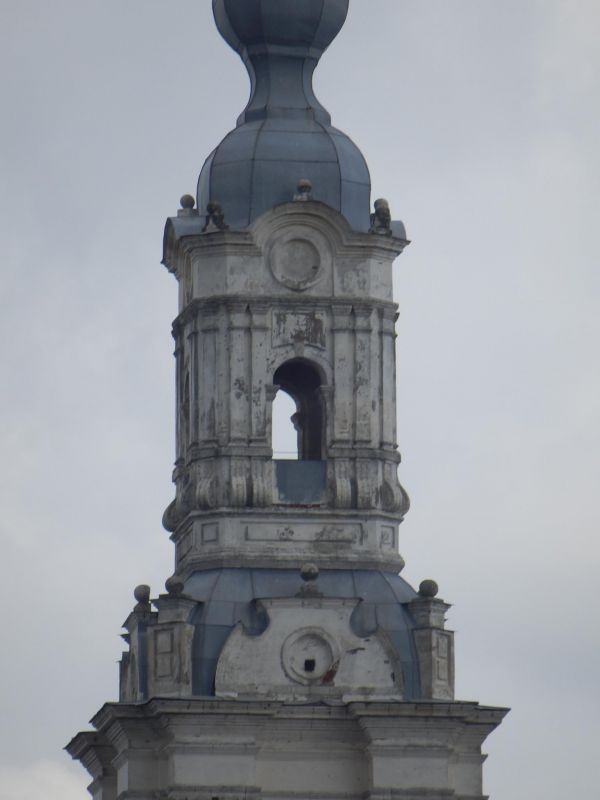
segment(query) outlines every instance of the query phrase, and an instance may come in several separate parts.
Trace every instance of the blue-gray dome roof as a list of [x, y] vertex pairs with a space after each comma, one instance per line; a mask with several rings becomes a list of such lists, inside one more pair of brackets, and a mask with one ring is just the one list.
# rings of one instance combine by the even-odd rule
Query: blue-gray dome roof
[[283, 46], [310, 49], [321, 55], [341, 30], [348, 12], [349, 0], [255, 0], [213, 0], [213, 11], [218, 28], [229, 45], [243, 56], [245, 51], [259, 45]]
[[227, 223], [233, 228], [245, 228], [261, 214], [275, 206], [292, 200], [299, 179], [309, 179], [313, 187], [312, 197], [341, 212], [355, 230], [366, 231], [369, 226], [370, 180], [366, 164], [359, 150], [347, 136], [331, 127], [322, 125], [313, 120], [302, 121], [281, 119], [273, 119], [246, 124], [233, 130], [214, 151], [205, 163], [198, 183], [198, 208], [205, 209], [209, 201], [216, 200], [222, 205]]
[[[196, 572], [186, 580], [184, 593], [199, 602], [191, 620], [195, 627], [193, 646], [192, 686], [194, 695], [207, 696], [214, 695], [214, 684], [217, 662], [227, 639], [235, 625], [241, 622], [248, 632], [258, 635], [264, 631], [268, 621], [257, 607], [256, 599], [294, 597], [303, 583], [297, 569], [278, 569], [224, 568]], [[419, 699], [420, 694], [419, 669], [412, 634], [413, 620], [406, 604], [416, 598], [416, 592], [397, 574], [371, 570], [349, 570], [321, 570], [318, 580], [318, 589], [326, 597], [363, 599], [352, 617], [352, 627], [358, 636], [368, 636], [379, 627], [385, 631], [402, 665], [405, 700]]]
[[319, 103], [312, 90], [312, 75], [321, 55], [343, 26], [348, 8], [347, 0], [220, 0], [213, 0], [213, 11], [218, 28], [225, 39], [239, 54], [248, 70], [251, 83], [250, 99], [237, 124], [207, 159], [201, 172], [198, 187], [198, 206], [201, 212], [211, 200], [222, 204], [227, 223], [233, 228], [244, 228], [264, 212], [293, 198], [299, 179], [309, 179], [313, 186], [313, 199], [321, 201], [341, 212], [353, 228], [360, 231], [368, 231], [370, 208], [370, 178], [366, 163], [359, 149], [344, 133], [332, 127], [330, 115]]

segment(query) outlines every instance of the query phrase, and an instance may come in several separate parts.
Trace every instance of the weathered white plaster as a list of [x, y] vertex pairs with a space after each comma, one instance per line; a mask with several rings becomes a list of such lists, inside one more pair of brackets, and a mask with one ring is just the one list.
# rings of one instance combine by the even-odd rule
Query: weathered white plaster
[[190, 515], [185, 526], [181, 526], [173, 536], [176, 545], [178, 573], [184, 577], [196, 569], [220, 566], [295, 567], [307, 561], [314, 561], [324, 568], [339, 566], [342, 560], [347, 566], [362, 567], [377, 567], [383, 563], [399, 572], [404, 563], [396, 550], [398, 524], [393, 515], [381, 515], [374, 512], [341, 510], [336, 512], [335, 519], [321, 507], [305, 509], [282, 507], [268, 510], [224, 511]]
[[[259, 217], [247, 231], [226, 230], [218, 213], [206, 228], [190, 202], [166, 225], [164, 263], [179, 281], [179, 314], [174, 324], [177, 402], [175, 496], [163, 519], [175, 545], [175, 574], [167, 583], [167, 592], [151, 602], [149, 586], [136, 588], [136, 606], [125, 622], [127, 649], [120, 664], [120, 703], [106, 705], [93, 720], [96, 733], [79, 733], [67, 747], [92, 775], [91, 793], [95, 800], [445, 800], [482, 800], [482, 743], [506, 712], [454, 701], [454, 633], [445, 629], [446, 603], [436, 598], [437, 588], [430, 580], [401, 604], [382, 572], [399, 572], [404, 563], [399, 553], [398, 527], [409, 505], [397, 476], [395, 306], [392, 295], [392, 263], [407, 244], [386, 221], [382, 200], [371, 233], [354, 233], [341, 214], [303, 194], [302, 201], [278, 206]], [[245, 601], [212, 600], [211, 592], [190, 597], [195, 572], [224, 568], [297, 569], [304, 583], [294, 597], [246, 597]], [[280, 387], [295, 396], [298, 412], [293, 416], [304, 457], [284, 468], [272, 459], [272, 403]], [[375, 570], [385, 588], [376, 599], [324, 597], [319, 590], [318, 569], [345, 570], [352, 586], [359, 586], [358, 571]], [[365, 611], [359, 636], [352, 624]]]
[[268, 614], [269, 625], [261, 636], [249, 636], [240, 624], [233, 630], [221, 654], [217, 668], [216, 693], [218, 697], [255, 697], [294, 700], [339, 698], [345, 702], [372, 697], [401, 700], [401, 669], [393, 650], [382, 631], [378, 631], [367, 637], [358, 637], [351, 629], [350, 617], [358, 604], [358, 600], [312, 597], [263, 600], [261, 604]]
[[[355, 703], [328, 706], [321, 703], [289, 704], [265, 700], [253, 702], [218, 700], [156, 700], [144, 705], [108, 704], [94, 717], [95, 738], [82, 734], [71, 743], [71, 751], [86, 762], [103, 747], [107, 766], [118, 775], [120, 800], [168, 798], [172, 800], [193, 800], [263, 798], [283, 800], [306, 800], [307, 796], [327, 800], [390, 800], [396, 798], [415, 800], [485, 800], [481, 791], [481, 744], [506, 712], [467, 703]], [[114, 773], [98, 777], [95, 791], [105, 791], [114, 780]], [[95, 795], [103, 800], [114, 800], [109, 793]]]
[[[184, 286], [180, 296], [180, 314], [175, 324], [178, 399], [176, 499], [164, 516], [177, 544], [185, 539], [186, 559], [178, 546], [177, 570], [185, 572], [203, 560], [225, 564], [264, 563], [273, 556], [268, 542], [239, 533], [244, 529], [221, 522], [217, 539], [209, 544], [195, 534], [188, 538], [190, 521], [200, 513], [234, 514], [242, 508], [285, 516], [293, 504], [281, 496], [271, 461], [271, 416], [275, 373], [281, 365], [300, 358], [320, 373], [323, 416], [323, 456], [327, 475], [320, 494], [301, 513], [317, 513], [338, 527], [346, 525], [345, 510], [360, 510], [375, 527], [393, 528], [393, 535], [371, 537], [363, 549], [355, 547], [354, 561], [401, 569], [396, 530], [409, 503], [397, 479], [395, 383], [395, 321], [397, 313], [392, 296], [392, 262], [406, 244], [403, 239], [352, 232], [341, 215], [318, 202], [284, 204], [262, 215], [247, 232], [220, 231], [176, 238], [167, 224], [165, 262]], [[317, 548], [313, 558], [324, 564], [336, 559], [331, 547], [324, 557]], [[308, 548], [299, 548], [289, 559], [309, 557]], [[339, 541], [342, 559], [349, 555]]]

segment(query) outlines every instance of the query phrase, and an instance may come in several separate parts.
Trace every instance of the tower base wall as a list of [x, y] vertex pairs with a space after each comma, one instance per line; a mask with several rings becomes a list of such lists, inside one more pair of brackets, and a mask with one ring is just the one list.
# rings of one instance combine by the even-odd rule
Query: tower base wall
[[155, 699], [143, 705], [107, 704], [92, 721], [98, 733], [79, 733], [66, 748], [70, 754], [84, 764], [94, 779], [89, 788], [94, 800], [287, 800], [448, 800], [482, 800], [482, 743], [503, 718], [507, 710], [470, 703], [407, 703], [295, 704], [198, 699], [190, 700]]

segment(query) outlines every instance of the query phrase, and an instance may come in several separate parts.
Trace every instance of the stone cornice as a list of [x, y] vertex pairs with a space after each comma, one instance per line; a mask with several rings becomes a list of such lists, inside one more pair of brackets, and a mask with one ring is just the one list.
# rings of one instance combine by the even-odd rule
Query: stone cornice
[[200, 312], [215, 314], [223, 307], [227, 310], [238, 311], [241, 306], [248, 307], [251, 313], [266, 313], [273, 308], [278, 310], [285, 309], [295, 312], [304, 310], [311, 311], [315, 309], [331, 309], [334, 314], [349, 315], [356, 306], [358, 315], [363, 316], [370, 311], [380, 311], [384, 319], [395, 321], [397, 317], [398, 303], [376, 299], [362, 299], [354, 302], [352, 297], [318, 297], [306, 295], [299, 301], [298, 296], [284, 295], [262, 295], [258, 298], [252, 294], [245, 295], [233, 293], [216, 295], [203, 299], [193, 299], [173, 321], [173, 334], [176, 335], [179, 329], [194, 318]]
[[179, 278], [179, 264], [188, 254], [199, 251], [208, 256], [251, 255], [261, 255], [265, 240], [277, 230], [292, 224], [317, 228], [327, 235], [334, 245], [336, 255], [345, 256], [355, 255], [361, 258], [372, 256], [393, 260], [411, 243], [406, 239], [370, 233], [360, 233], [352, 230], [344, 217], [338, 212], [323, 203], [316, 201], [285, 203], [268, 211], [256, 220], [248, 230], [225, 229], [208, 233], [202, 232], [203, 220], [198, 216], [188, 218], [172, 217], [168, 218], [165, 226], [162, 263]]
[[108, 775], [114, 775], [115, 771], [112, 762], [116, 754], [115, 750], [107, 739], [102, 733], [88, 731], [78, 733], [64, 748], [72, 758], [81, 762], [93, 779], [97, 780]]
[[120, 729], [138, 729], [149, 722], [157, 733], [178, 719], [219, 716], [224, 717], [256, 718], [316, 722], [342, 722], [355, 718], [362, 727], [377, 727], [379, 731], [396, 728], [404, 721], [410, 723], [463, 723], [469, 726], [475, 725], [492, 731], [508, 713], [508, 708], [483, 706], [475, 702], [421, 702], [417, 701], [340, 703], [336, 702], [306, 703], [288, 703], [281, 701], [226, 700], [214, 698], [154, 698], [147, 702], [140, 704], [106, 703], [91, 720], [98, 733], [86, 732], [78, 734], [67, 746], [68, 752], [75, 758], [79, 758], [86, 748], [97, 745], [108, 746], [107, 731], [115, 725]]

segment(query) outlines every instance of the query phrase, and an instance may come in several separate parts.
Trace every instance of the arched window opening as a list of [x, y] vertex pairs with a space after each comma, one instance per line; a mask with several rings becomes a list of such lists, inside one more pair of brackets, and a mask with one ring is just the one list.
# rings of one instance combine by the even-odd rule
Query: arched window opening
[[297, 429], [294, 425], [297, 412], [296, 404], [291, 396], [283, 390], [277, 392], [273, 402], [272, 417], [272, 440], [273, 458], [283, 460], [299, 460]]
[[292, 400], [296, 409], [290, 418], [296, 431], [298, 459], [304, 461], [321, 461], [324, 456], [324, 415], [321, 388], [321, 378], [316, 368], [309, 363], [300, 359], [294, 359], [283, 364], [276, 370], [273, 380], [274, 384], [280, 387]]

